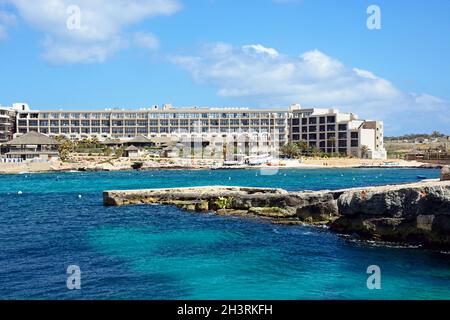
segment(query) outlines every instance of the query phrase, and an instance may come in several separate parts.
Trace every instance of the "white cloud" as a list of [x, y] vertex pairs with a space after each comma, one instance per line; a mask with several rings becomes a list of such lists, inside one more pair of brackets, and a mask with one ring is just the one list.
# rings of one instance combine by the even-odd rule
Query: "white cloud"
[[[405, 92], [397, 88], [390, 82], [369, 71], [356, 68], [349, 68], [339, 61], [317, 50], [308, 51], [298, 56], [283, 55], [273, 48], [267, 48], [259, 44], [236, 47], [222, 43], [203, 46], [200, 54], [192, 56], [171, 56], [171, 61], [187, 70], [197, 83], [216, 87], [219, 96], [230, 98], [242, 103], [263, 106], [284, 106], [298, 102], [305, 106], [328, 107], [337, 106], [346, 111], [353, 111], [365, 117], [385, 120], [391, 132], [409, 129], [401, 126], [401, 122], [428, 130], [436, 126], [445, 127], [449, 125], [450, 102], [429, 95]], [[411, 127], [409, 131], [415, 131], [415, 127]]]
[[[180, 10], [180, 3], [176, 0], [50, 0], [5, 0], [15, 6], [20, 16], [32, 27], [44, 33], [44, 57], [52, 62], [61, 63], [83, 63], [102, 62], [119, 49], [135, 44], [140, 46], [156, 48], [158, 42], [155, 36], [149, 34], [139, 33], [137, 37], [125, 32], [126, 28], [152, 17], [157, 16], [168, 16]], [[67, 9], [73, 5], [78, 6], [80, 10], [80, 28], [71, 29], [67, 27], [67, 21], [71, 14]]]
[[150, 33], [145, 33], [139, 32], [134, 35], [134, 43], [138, 46], [142, 48], [147, 49], [151, 51], [155, 50], [159, 48], [159, 42], [158, 38], [154, 35]]
[[4, 11], [0, 11], [0, 41], [6, 39], [7, 37], [7, 27], [14, 26], [16, 23], [16, 16], [12, 14], [8, 13]]

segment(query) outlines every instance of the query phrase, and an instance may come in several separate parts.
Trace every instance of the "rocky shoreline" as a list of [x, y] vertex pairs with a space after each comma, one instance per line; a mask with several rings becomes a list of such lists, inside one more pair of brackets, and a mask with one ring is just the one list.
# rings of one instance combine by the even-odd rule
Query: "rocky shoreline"
[[[450, 181], [427, 180], [416, 183], [388, 186], [335, 190], [289, 192], [282, 189], [219, 186], [215, 187], [203, 187], [122, 191], [105, 191], [103, 195], [105, 206], [115, 206], [149, 204], [174, 205], [185, 210], [197, 212], [214, 212], [220, 215], [235, 215], [245, 217], [255, 217], [269, 220], [274, 223], [292, 225], [300, 224], [323, 225], [329, 226], [332, 231], [344, 234], [355, 234], [364, 239], [386, 241], [412, 243], [432, 247], [450, 248]], [[443, 172], [443, 178], [447, 177]]]

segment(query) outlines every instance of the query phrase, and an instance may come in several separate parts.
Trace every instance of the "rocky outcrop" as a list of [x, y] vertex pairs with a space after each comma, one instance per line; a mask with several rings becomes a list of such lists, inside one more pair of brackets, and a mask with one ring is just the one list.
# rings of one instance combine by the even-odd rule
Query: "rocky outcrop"
[[338, 199], [338, 209], [341, 216], [331, 224], [331, 229], [338, 232], [349, 233], [356, 233], [366, 238], [389, 241], [398, 241], [415, 242], [433, 245], [450, 246], [450, 182], [425, 182], [416, 184], [362, 189], [344, 192]]
[[428, 245], [450, 247], [450, 181], [441, 181], [434, 180], [411, 184], [330, 191], [318, 191], [290, 192], [280, 189], [237, 187], [212, 187], [159, 189], [128, 191], [104, 191], [104, 204], [116, 206], [144, 204], [154, 204], [173, 205], [189, 211], [200, 212], [213, 211], [220, 215], [232, 215], [263, 218], [279, 224], [328, 224], [332, 230], [341, 233], [359, 234], [362, 238], [390, 241], [418, 242]]
[[260, 188], [230, 187], [219, 187], [180, 188], [170, 189], [160, 189], [129, 191], [104, 191], [104, 204], [115, 206], [138, 204], [157, 204], [173, 205], [191, 211], [214, 211], [223, 215], [238, 215], [255, 216], [275, 220], [290, 220], [295, 222], [326, 223], [336, 218], [338, 211], [336, 199], [331, 191], [309, 192], [288, 192], [282, 189]]
[[450, 181], [450, 166], [444, 166], [441, 171], [441, 173], [440, 180], [443, 181]]

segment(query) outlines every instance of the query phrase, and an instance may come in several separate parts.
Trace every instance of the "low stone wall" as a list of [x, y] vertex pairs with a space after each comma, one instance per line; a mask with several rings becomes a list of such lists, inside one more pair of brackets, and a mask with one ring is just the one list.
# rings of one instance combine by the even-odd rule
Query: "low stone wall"
[[419, 242], [426, 245], [450, 247], [450, 181], [431, 180], [417, 183], [400, 185], [339, 190], [335, 191], [326, 190], [322, 191], [288, 192], [281, 189], [237, 187], [226, 187], [222, 186], [212, 187], [138, 190], [130, 191], [104, 191], [104, 204], [115, 206], [145, 204], [153, 204], [174, 205], [186, 210], [200, 212], [213, 211], [221, 215], [234, 215], [263, 218], [279, 224], [328, 224], [331, 230], [341, 233], [355, 233], [364, 238], [391, 241]]

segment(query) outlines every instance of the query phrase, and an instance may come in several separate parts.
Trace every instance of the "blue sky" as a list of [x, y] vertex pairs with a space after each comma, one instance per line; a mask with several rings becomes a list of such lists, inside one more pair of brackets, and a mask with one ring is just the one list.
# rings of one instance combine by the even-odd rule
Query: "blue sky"
[[[108, 107], [140, 108], [156, 104], [171, 103], [176, 106], [245, 106], [252, 107], [287, 106], [293, 102], [306, 106], [337, 107], [344, 111], [353, 111], [364, 117], [385, 120], [387, 135], [415, 132], [429, 132], [436, 129], [450, 134], [450, 0], [421, 1], [395, 1], [267, 0], [129, 0], [125, 1], [59, 0], [50, 1], [0, 0], [0, 103], [6, 105], [16, 102], [26, 102], [36, 109], [100, 109]], [[369, 30], [366, 25], [367, 7], [375, 3], [381, 10], [381, 30]], [[70, 15], [66, 10], [72, 3], [80, 8], [80, 29], [70, 31], [65, 25]]]

